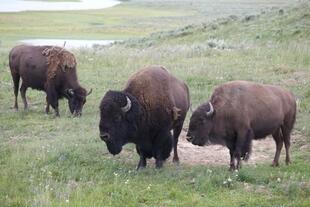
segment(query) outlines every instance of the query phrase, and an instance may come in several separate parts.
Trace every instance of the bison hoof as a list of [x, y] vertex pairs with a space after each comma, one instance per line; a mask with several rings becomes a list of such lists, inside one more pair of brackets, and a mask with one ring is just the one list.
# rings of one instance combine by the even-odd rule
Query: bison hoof
[[138, 165], [136, 168], [137, 171], [144, 169], [145, 169], [146, 166], [142, 166]]
[[279, 165], [279, 163], [278, 162], [274, 162], [270, 165], [273, 167], [278, 167]]
[[178, 157], [173, 157], [173, 163], [179, 164], [180, 162]]
[[237, 170], [235, 166], [230, 166], [229, 171], [233, 172]]
[[18, 107], [14, 106], [9, 108], [12, 109], [16, 111], [18, 111]]
[[140, 160], [136, 169], [136, 170], [140, 170], [145, 168], [146, 166], [146, 160], [144, 159], [140, 159]]
[[163, 160], [156, 160], [155, 164], [157, 169], [159, 169], [163, 167]]
[[290, 165], [291, 163], [291, 161], [290, 160], [286, 160], [286, 165]]

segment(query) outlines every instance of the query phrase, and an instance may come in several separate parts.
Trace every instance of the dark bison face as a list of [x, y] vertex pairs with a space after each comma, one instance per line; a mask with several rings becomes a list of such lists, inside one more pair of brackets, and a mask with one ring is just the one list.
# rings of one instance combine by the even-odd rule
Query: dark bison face
[[120, 92], [112, 91], [108, 91], [103, 98], [100, 105], [100, 122], [99, 126], [100, 134], [100, 138], [105, 142], [110, 153], [114, 155], [120, 153], [122, 149], [122, 146], [128, 142], [130, 124], [126, 118], [127, 114], [131, 109], [131, 100], [124, 93]]
[[68, 98], [68, 103], [70, 111], [74, 116], [81, 116], [83, 107], [86, 102], [86, 96], [87, 96], [92, 92], [92, 88], [87, 94], [87, 91], [83, 88], [78, 88], [76, 89], [67, 89], [66, 93]]
[[187, 135], [187, 140], [193, 144], [196, 145], [202, 146], [211, 144], [210, 137], [210, 133], [213, 127], [213, 123], [212, 120], [214, 114], [214, 110], [212, 104], [204, 104], [196, 109], [190, 119], [189, 129]]

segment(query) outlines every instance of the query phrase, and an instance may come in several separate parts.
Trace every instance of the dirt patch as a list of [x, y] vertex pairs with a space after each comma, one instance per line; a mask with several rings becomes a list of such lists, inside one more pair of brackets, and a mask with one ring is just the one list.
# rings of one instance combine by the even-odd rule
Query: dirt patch
[[[229, 166], [230, 157], [228, 148], [224, 146], [219, 145], [203, 146], [205, 147], [196, 146], [190, 143], [186, 139], [186, 133], [183, 129], [179, 137], [178, 148], [178, 153], [180, 160], [180, 165], [188, 165], [192, 166], [197, 165], [218, 165]], [[247, 162], [243, 161], [242, 164], [245, 165], [254, 165], [264, 163], [271, 164], [273, 160], [276, 149], [275, 143], [272, 137], [268, 136], [266, 139], [258, 140], [253, 141], [252, 148], [252, 154]], [[127, 162], [134, 163], [138, 162], [138, 161], [135, 149], [129, 146], [126, 146], [120, 155], [113, 156], [107, 151], [102, 154], [109, 157], [112, 159], [118, 159], [123, 162]], [[292, 135], [291, 142], [292, 146], [298, 145], [299, 149], [306, 150], [309, 148], [309, 144], [305, 142], [305, 137], [301, 133], [294, 131]], [[285, 164], [285, 147], [283, 146], [280, 157], [279, 161], [281, 165]], [[175, 165], [172, 163], [173, 153], [173, 149], [171, 154], [165, 165]], [[153, 159], [147, 159], [148, 166], [155, 166], [155, 160]]]
[[[229, 165], [230, 157], [228, 148], [224, 146], [216, 145], [206, 146], [202, 147], [196, 146], [190, 143], [186, 139], [186, 132], [182, 131], [179, 139], [178, 148], [178, 152], [180, 159], [181, 164], [194, 165], [207, 165], [211, 164], [222, 165]], [[253, 141], [252, 149], [252, 153], [247, 163], [243, 162], [245, 164], [255, 165], [255, 164], [268, 162], [272, 163], [274, 156], [276, 148], [275, 142], [271, 136], [270, 136], [265, 139]], [[280, 159], [280, 164], [284, 163], [283, 159], [285, 155], [284, 145], [283, 147]], [[294, 144], [296, 138], [299, 137], [298, 134], [293, 134], [291, 142]], [[173, 155], [169, 158], [172, 159]]]

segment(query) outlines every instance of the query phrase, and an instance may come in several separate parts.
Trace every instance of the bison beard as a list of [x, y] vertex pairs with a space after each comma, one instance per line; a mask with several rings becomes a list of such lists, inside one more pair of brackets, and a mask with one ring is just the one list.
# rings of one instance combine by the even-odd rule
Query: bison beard
[[[189, 95], [187, 86], [182, 82], [172, 76], [163, 68], [159, 66], [151, 66], [139, 71], [131, 77], [123, 91], [108, 91], [103, 98], [100, 105], [100, 122], [99, 126], [100, 134], [100, 138], [105, 142], [110, 153], [117, 154], [121, 152], [122, 146], [128, 143], [134, 143], [136, 146], [136, 150], [140, 157], [137, 169], [146, 167], [146, 159], [153, 157], [156, 159], [156, 168], [162, 167], [163, 163], [170, 155], [173, 146], [174, 154], [173, 161], [178, 162], [177, 146], [178, 140], [189, 105]], [[173, 130], [173, 137], [170, 131]]]

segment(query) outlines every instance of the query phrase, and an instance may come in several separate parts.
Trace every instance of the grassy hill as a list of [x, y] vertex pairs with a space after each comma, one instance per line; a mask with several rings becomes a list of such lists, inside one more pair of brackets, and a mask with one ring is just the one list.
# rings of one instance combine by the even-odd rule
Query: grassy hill
[[[224, 17], [213, 21], [203, 21], [196, 16], [197, 21], [191, 21], [188, 25], [162, 32], [158, 23], [155, 30], [147, 30], [144, 38], [133, 38], [110, 47], [96, 48], [92, 50], [82, 49], [72, 51], [77, 55], [79, 78], [82, 86], [93, 89], [93, 94], [88, 98], [82, 118], [71, 118], [66, 101], [60, 101], [60, 118], [54, 118], [52, 114], [44, 115], [45, 94], [29, 89], [27, 93], [30, 106], [29, 111], [23, 111], [20, 98], [20, 111], [16, 112], [9, 108], [14, 102], [12, 84], [8, 66], [8, 50], [22, 34], [15, 24], [8, 31], [0, 20], [0, 30], [7, 41], [0, 48], [0, 206], [310, 206], [310, 200], [310, 70], [310, 1], [304, 1], [289, 7], [267, 9], [251, 14]], [[114, 157], [108, 154], [105, 145], [99, 140], [99, 101], [108, 89], [121, 89], [130, 75], [144, 66], [151, 64], [160, 64], [166, 66], [171, 73], [186, 81], [190, 89], [193, 108], [208, 100], [215, 86], [230, 80], [248, 80], [279, 85], [291, 89], [299, 99], [298, 115], [292, 142], [292, 165], [285, 167], [282, 153], [281, 166], [277, 168], [270, 167], [271, 160], [266, 160], [263, 164], [253, 165], [245, 164], [239, 172], [228, 172], [228, 162], [217, 165], [203, 165], [189, 166], [181, 162], [180, 167], [167, 162], [162, 170], [155, 170], [153, 164], [149, 164], [147, 169], [137, 172], [135, 168], [138, 158], [132, 145], [128, 145], [120, 155]], [[29, 13], [10, 14], [13, 22], [16, 15], [25, 15], [32, 19], [41, 12]], [[149, 8], [156, 10], [159, 4]], [[191, 113], [188, 113], [186, 128]], [[1, 13], [0, 19], [6, 17]], [[129, 5], [137, 3], [133, 0]], [[98, 18], [102, 18], [98, 11]]]

